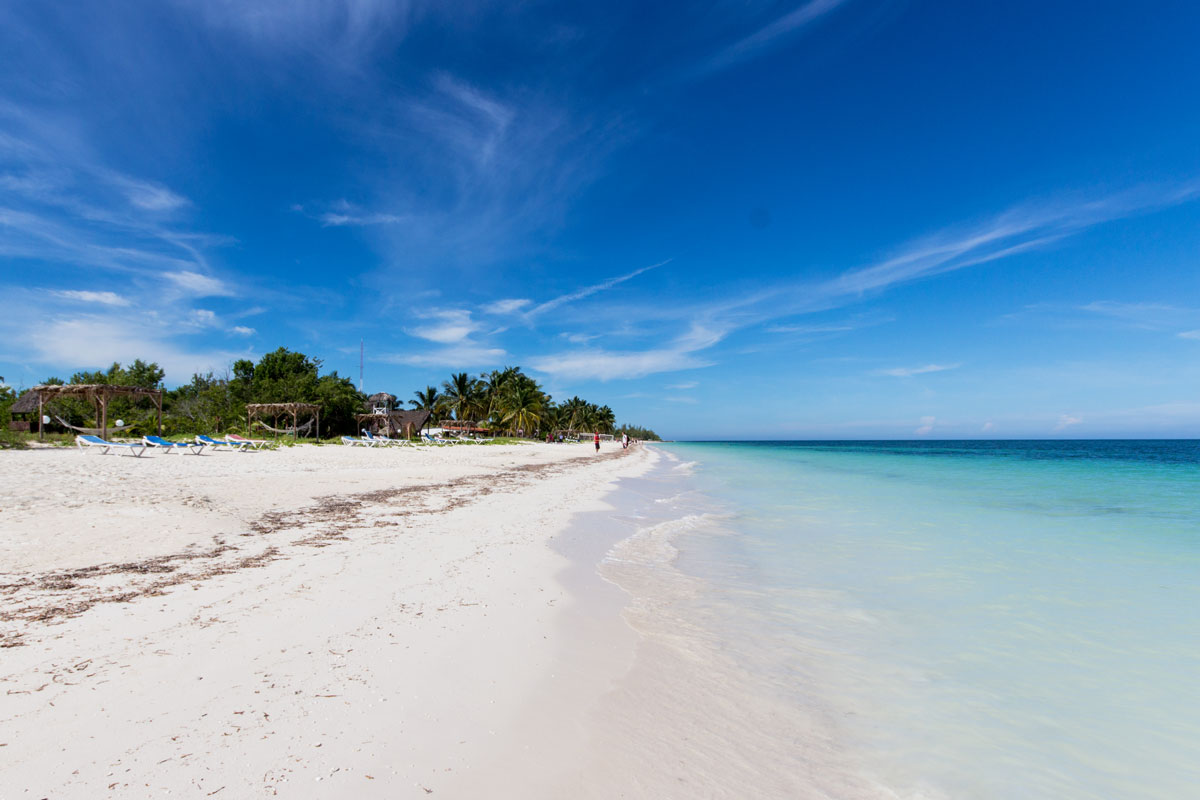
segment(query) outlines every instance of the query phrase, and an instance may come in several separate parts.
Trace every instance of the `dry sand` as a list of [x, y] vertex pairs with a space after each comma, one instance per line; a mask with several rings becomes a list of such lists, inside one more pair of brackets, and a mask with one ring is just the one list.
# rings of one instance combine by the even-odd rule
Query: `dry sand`
[[527, 797], [576, 769], [587, 750], [586, 716], [631, 664], [634, 642], [616, 626], [573, 620], [569, 609], [582, 605], [556, 578], [568, 562], [546, 545], [576, 511], [597, 509], [617, 478], [646, 471], [657, 457], [647, 448], [595, 456], [588, 444], [389, 449], [302, 446], [271, 452], [129, 458], [51, 448], [0, 455], [0, 797], [426, 797]]

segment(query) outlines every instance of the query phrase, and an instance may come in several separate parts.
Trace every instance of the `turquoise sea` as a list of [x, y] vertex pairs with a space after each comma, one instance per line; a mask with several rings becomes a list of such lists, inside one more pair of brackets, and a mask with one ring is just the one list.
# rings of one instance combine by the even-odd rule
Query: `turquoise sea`
[[609, 577], [637, 596], [687, 586], [656, 603], [676, 616], [663, 640], [693, 636], [709, 655], [689, 659], [729, 664], [730, 685], [770, 709], [759, 728], [780, 747], [775, 767], [819, 773], [823, 752], [854, 786], [869, 786], [880, 796], [912, 798], [1183, 798], [1200, 796], [1200, 443], [1194, 441], [684, 442], [658, 446], [665, 457], [658, 471], [626, 489], [624, 505], [639, 534], [610, 555]]

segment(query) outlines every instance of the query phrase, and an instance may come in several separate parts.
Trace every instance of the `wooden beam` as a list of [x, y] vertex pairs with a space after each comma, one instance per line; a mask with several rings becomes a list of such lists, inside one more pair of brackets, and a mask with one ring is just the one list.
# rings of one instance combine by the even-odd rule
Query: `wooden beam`
[[104, 393], [100, 393], [99, 400], [101, 411], [101, 438], [108, 441], [107, 430], [107, 397]]
[[44, 441], [44, 394], [39, 390], [38, 393], [39, 408], [38, 415], [38, 423], [39, 441]]
[[159, 390], [156, 397], [158, 413], [157, 416], [157, 435], [162, 436], [162, 416], [163, 396], [163, 392]]

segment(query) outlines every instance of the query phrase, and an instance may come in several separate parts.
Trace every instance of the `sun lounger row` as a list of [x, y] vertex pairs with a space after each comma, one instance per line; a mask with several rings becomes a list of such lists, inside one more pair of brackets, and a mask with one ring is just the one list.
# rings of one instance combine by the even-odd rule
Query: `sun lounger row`
[[132, 443], [108, 441], [97, 436], [84, 434], [76, 436], [76, 443], [80, 450], [98, 448], [103, 456], [112, 452], [140, 457], [150, 448], [163, 450], [167, 454], [174, 452], [187, 453], [198, 455], [207, 447], [217, 450], [223, 447], [233, 450], [260, 449], [272, 444], [265, 440], [252, 440], [231, 434], [221, 441], [207, 436], [196, 436], [194, 442], [173, 442], [159, 436], [146, 435], [141, 442]]

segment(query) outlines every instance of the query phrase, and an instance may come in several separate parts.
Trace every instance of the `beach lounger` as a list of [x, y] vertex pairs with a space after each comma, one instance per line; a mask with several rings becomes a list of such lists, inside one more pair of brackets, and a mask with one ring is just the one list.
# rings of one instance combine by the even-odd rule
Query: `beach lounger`
[[102, 455], [108, 454], [110, 450], [116, 448], [116, 452], [124, 452], [139, 458], [147, 450], [147, 445], [143, 443], [126, 443], [110, 442], [93, 435], [77, 435], [76, 440], [77, 446], [82, 450], [95, 447], [102, 448]]
[[341, 438], [342, 444], [350, 446], [363, 446], [370, 447], [375, 445], [370, 441], [359, 437], [355, 437], [347, 435], [343, 435]]
[[142, 438], [147, 446], [165, 449], [166, 453], [177, 452], [183, 453], [188, 452], [195, 455], [200, 455], [206, 444], [193, 442], [173, 442], [156, 435], [147, 435]]
[[227, 434], [225, 438], [229, 441], [242, 443], [248, 445], [254, 449], [261, 449], [269, 447], [272, 443], [267, 440], [256, 440], [248, 439], [239, 435], [233, 434]]
[[218, 440], [208, 436], [198, 435], [195, 438], [198, 443], [208, 446], [216, 450], [222, 447], [227, 447], [233, 450], [242, 451], [251, 446], [249, 442], [241, 442], [229, 440]]
[[429, 443], [439, 446], [445, 446], [451, 443], [442, 440], [438, 438], [434, 438], [427, 433], [422, 433], [423, 438]]
[[392, 439], [388, 437], [374, 435], [369, 431], [365, 429], [361, 432], [363, 433], [363, 438], [378, 446], [389, 446], [395, 444], [402, 444], [401, 440]]

